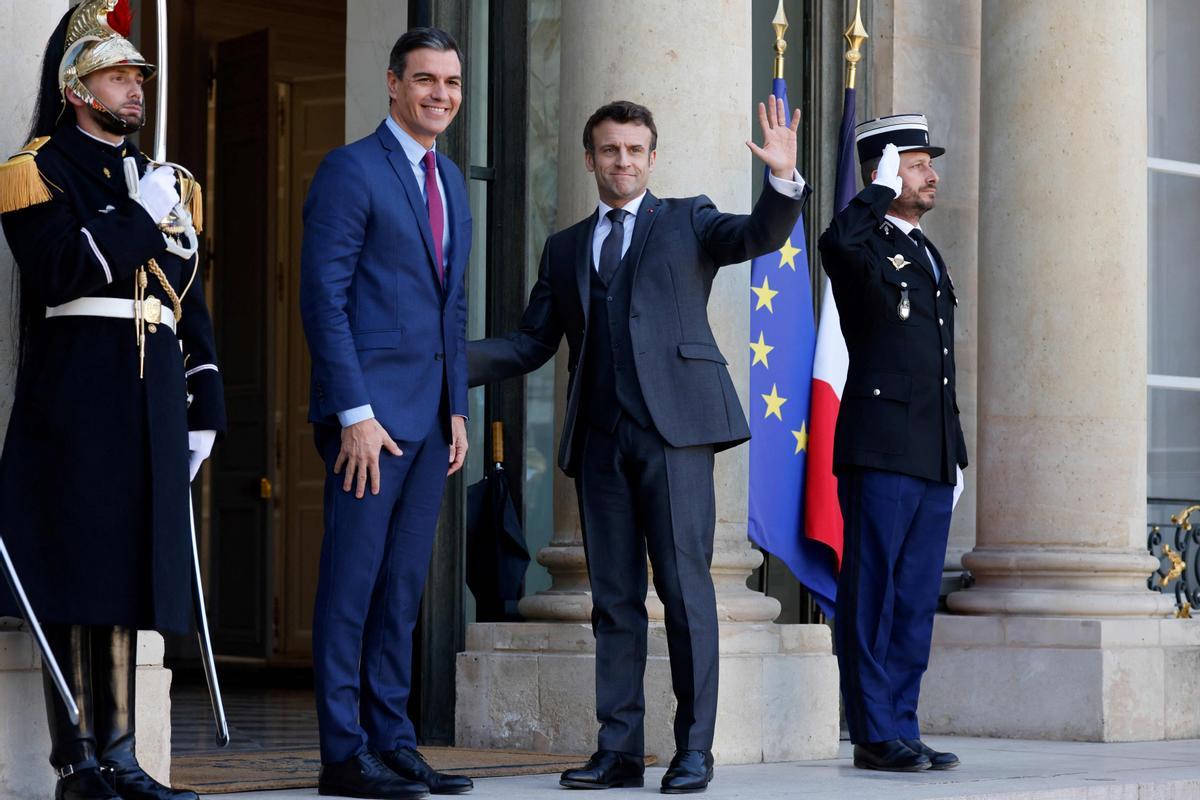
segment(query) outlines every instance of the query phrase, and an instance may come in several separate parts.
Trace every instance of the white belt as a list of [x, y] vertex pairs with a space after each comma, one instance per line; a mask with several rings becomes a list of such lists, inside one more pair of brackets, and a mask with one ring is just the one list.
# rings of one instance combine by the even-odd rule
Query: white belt
[[[73, 316], [86, 316], [125, 319], [138, 319], [140, 301], [114, 298], [85, 297], [46, 309], [46, 318]], [[171, 308], [158, 303], [161, 310], [158, 320], [146, 319], [147, 323], [165, 324], [173, 333], [176, 329], [176, 321]]]

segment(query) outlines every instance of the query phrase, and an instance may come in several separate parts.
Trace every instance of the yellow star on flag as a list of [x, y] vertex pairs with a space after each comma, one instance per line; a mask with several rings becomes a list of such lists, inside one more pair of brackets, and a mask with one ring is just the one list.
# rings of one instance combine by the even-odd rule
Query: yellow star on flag
[[750, 348], [754, 351], [754, 356], [751, 367], [761, 362], [769, 370], [769, 364], [767, 358], [768, 355], [775, 347], [765, 343], [763, 333], [760, 331], [757, 343], [753, 342], [749, 344]]
[[795, 256], [802, 252], [801, 250], [793, 247], [789, 237], [782, 248], [778, 251], [781, 256], [779, 268], [781, 268], [785, 265], [789, 266], [794, 271], [796, 271]]
[[772, 299], [780, 292], [770, 289], [768, 277], [764, 275], [763, 285], [760, 287], [751, 286], [752, 290], [757, 296], [758, 300], [754, 310], [756, 311], [765, 307], [771, 313], [773, 313]]
[[798, 431], [791, 431], [792, 435], [796, 438], [796, 448], [794, 454], [799, 454], [803, 451], [806, 451], [807, 445], [808, 435], [806, 431], [806, 423], [802, 423], [802, 428]]
[[782, 422], [781, 406], [788, 401], [787, 399], [779, 396], [777, 392], [777, 385], [773, 383], [772, 392], [768, 395], [764, 394], [760, 396], [767, 402], [767, 407], [764, 419], [773, 415], [777, 417]]

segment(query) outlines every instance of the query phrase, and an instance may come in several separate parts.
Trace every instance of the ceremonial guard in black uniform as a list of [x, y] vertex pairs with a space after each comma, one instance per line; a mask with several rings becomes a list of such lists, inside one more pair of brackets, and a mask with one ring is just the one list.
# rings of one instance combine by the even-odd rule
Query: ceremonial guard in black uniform
[[968, 463], [955, 394], [954, 336], [955, 288], [947, 265], [919, 227], [921, 216], [934, 207], [938, 178], [931, 161], [945, 150], [931, 145], [924, 115], [900, 115], [864, 122], [855, 133], [865, 187], [834, 220], [818, 242], [823, 264], [830, 278], [850, 359], [835, 435], [834, 462], [844, 526], [844, 559], [838, 584], [835, 632], [847, 721], [857, 767], [898, 771], [950, 768], [959, 762], [953, 754], [935, 752], [921, 741], [916, 713], [921, 678], [926, 670], [958, 471]]
[[[74, 725], [48, 679], [46, 695], [58, 800], [148, 800], [196, 798], [193, 792], [176, 792], [155, 782], [139, 766], [133, 750], [137, 630], [186, 633], [193, 615], [189, 484], [225, 423], [222, 384], [195, 251], [200, 192], [178, 169], [151, 163], [126, 137], [144, 124], [142, 85], [155, 71], [127, 39], [128, 8], [114, 0], [86, 0], [63, 18], [48, 44], [33, 141], [0, 169], [0, 213], [20, 275], [21, 341], [15, 401], [0, 464], [0, 521], [11, 555], [80, 709], [80, 721]], [[12, 598], [0, 591], [0, 617], [17, 615]]]

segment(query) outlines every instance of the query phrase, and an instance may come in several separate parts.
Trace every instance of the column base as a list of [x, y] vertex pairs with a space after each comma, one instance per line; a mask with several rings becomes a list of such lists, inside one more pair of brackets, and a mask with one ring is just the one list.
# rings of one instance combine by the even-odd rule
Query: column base
[[1200, 678], [1194, 668], [1200, 661], [1200, 621], [1185, 619], [1121, 619], [1005, 616], [979, 617], [937, 615], [929, 670], [924, 679], [919, 711], [922, 733], [993, 737], [1116, 742], [1200, 738]]
[[[0, 628], [0, 709], [4, 710], [0, 715], [0, 797], [13, 800], [39, 800], [53, 795], [56, 779], [49, 763], [50, 743], [47, 725], [40, 660], [32, 637], [23, 631]], [[138, 760], [147, 772], [164, 783], [169, 783], [170, 751], [170, 671], [162, 667], [164, 643], [160, 634], [143, 632], [139, 635], [136, 715]]]
[[[594, 639], [590, 625], [548, 622], [471, 624], [467, 633], [467, 651], [457, 657], [456, 745], [466, 747], [525, 749], [541, 752], [590, 754], [596, 747]], [[823, 759], [836, 757], [839, 737], [838, 671], [826, 625], [721, 624], [720, 684], [714, 757], [724, 764]], [[650, 623], [646, 680], [646, 753], [666, 763], [675, 751], [671, 722], [675, 713], [664, 625]]]

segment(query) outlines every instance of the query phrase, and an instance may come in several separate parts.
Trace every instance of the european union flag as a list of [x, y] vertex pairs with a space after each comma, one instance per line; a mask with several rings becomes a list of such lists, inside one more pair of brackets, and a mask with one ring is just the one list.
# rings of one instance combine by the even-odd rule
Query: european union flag
[[[807, 249], [802, 217], [781, 249], [759, 257], [752, 262], [750, 347], [753, 354], [750, 370], [750, 453], [748, 534], [753, 542], [785, 563], [796, 578], [808, 588], [827, 615], [831, 614], [836, 588], [835, 571], [829, 567], [830, 551], [823, 545], [804, 537], [804, 494], [809, 426], [808, 418], [816, 334]], [[790, 117], [784, 79], [773, 80], [773, 94], [784, 101], [786, 118]], [[768, 185], [762, 191], [774, 191]]]

